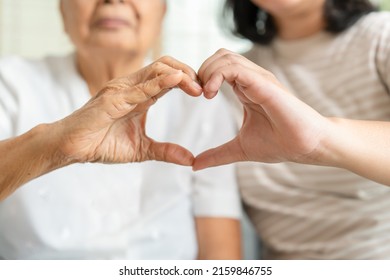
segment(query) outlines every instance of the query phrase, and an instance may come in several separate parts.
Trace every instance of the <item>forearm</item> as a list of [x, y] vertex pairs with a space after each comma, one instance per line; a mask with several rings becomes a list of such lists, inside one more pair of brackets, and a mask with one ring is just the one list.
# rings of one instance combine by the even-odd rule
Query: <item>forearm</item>
[[390, 185], [390, 177], [389, 173], [390, 161], [390, 122], [368, 121], [359, 121], [334, 118], [330, 119], [332, 126], [321, 145], [315, 164], [334, 166], [347, 169], [359, 175], [386, 185]]
[[239, 220], [226, 218], [209, 218], [203, 217], [201, 218], [196, 218], [196, 222], [199, 252], [198, 255], [198, 259], [221, 260], [242, 259], [241, 244], [241, 229]]
[[40, 125], [17, 137], [5, 140], [0, 142], [0, 153], [2, 156], [0, 162], [0, 201], [4, 199], [15, 191], [19, 187], [31, 180], [53, 170], [71, 163], [66, 161], [61, 156], [56, 145], [55, 131], [52, 125]]

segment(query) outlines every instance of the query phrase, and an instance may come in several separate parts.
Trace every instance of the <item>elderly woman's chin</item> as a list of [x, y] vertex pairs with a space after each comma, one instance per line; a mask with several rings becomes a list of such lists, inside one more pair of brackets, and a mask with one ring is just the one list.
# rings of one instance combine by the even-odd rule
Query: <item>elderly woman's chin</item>
[[124, 52], [132, 52], [136, 50], [141, 45], [139, 41], [135, 38], [134, 34], [124, 33], [123, 32], [113, 33], [108, 32], [105, 34], [99, 34], [98, 36], [94, 36], [91, 40], [89, 46], [95, 48], [95, 47], [110, 50], [114, 50], [119, 52], [123, 51]]

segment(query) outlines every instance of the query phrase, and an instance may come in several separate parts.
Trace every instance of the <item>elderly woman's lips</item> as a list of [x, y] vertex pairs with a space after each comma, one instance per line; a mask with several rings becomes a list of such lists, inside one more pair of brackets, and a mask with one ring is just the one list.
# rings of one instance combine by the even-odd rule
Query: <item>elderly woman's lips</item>
[[129, 27], [130, 25], [128, 21], [120, 19], [114, 18], [104, 18], [95, 22], [95, 26], [101, 28], [114, 29], [124, 27]]

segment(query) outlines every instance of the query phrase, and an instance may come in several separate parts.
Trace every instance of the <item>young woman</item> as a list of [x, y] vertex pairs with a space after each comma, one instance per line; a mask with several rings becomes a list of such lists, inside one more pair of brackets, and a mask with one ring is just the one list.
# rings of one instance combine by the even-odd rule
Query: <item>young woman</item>
[[[271, 71], [284, 87], [284, 92], [291, 92], [324, 116], [365, 120], [390, 120], [390, 100], [389, 96], [390, 80], [390, 14], [377, 12], [368, 0], [227, 0], [227, 8], [234, 18], [235, 33], [254, 42], [253, 48], [242, 57], [223, 51], [206, 62], [199, 72], [200, 77], [205, 84], [213, 73], [216, 80], [209, 86], [215, 91], [221, 79], [227, 78], [242, 102], [234, 101], [238, 112], [245, 104], [246, 117], [243, 129], [254, 128], [245, 125], [258, 120], [267, 121], [270, 111], [265, 107], [253, 114], [258, 99], [245, 99], [247, 87], [265, 92], [272, 92], [279, 83], [241, 83], [256, 71], [272, 80], [273, 76], [256, 65]], [[288, 162], [290, 163], [264, 164], [242, 163], [238, 168], [241, 192], [248, 213], [257, 229], [266, 250], [265, 257], [275, 259], [390, 259], [390, 238], [388, 231], [390, 224], [390, 189], [384, 186], [342, 169], [330, 167], [311, 166]], [[293, 101], [284, 113], [293, 112], [290, 119], [285, 114], [281, 127], [305, 126], [305, 122], [324, 119], [309, 111], [312, 118], [293, 118], [299, 105]], [[281, 162], [287, 158], [272, 158], [278, 151], [264, 152], [273, 144], [272, 139], [264, 136], [259, 144], [264, 154], [244, 154], [240, 160], [264, 156], [262, 161]], [[298, 140], [292, 134], [279, 134], [279, 140], [283, 136], [283, 143], [308, 144]], [[340, 140], [346, 135], [358, 138], [360, 134], [345, 130], [333, 130], [339, 132]], [[259, 101], [275, 105], [279, 97], [267, 95]], [[355, 153], [363, 152], [361, 142], [356, 142], [344, 148], [355, 149]], [[207, 162], [196, 161], [195, 169], [210, 164], [210, 156]], [[374, 137], [371, 146], [386, 147], [385, 143], [377, 145]], [[297, 162], [304, 162], [301, 157], [292, 159], [290, 154], [288, 159]], [[226, 73], [222, 73], [223, 67], [219, 63], [230, 66]], [[374, 127], [373, 132], [381, 134], [381, 126]], [[237, 115], [238, 124], [242, 124], [242, 112]], [[231, 153], [238, 150], [236, 145], [229, 148]], [[363, 166], [357, 167], [362, 174]], [[378, 154], [373, 147], [372, 154]], [[379, 158], [377, 162], [386, 162]]]

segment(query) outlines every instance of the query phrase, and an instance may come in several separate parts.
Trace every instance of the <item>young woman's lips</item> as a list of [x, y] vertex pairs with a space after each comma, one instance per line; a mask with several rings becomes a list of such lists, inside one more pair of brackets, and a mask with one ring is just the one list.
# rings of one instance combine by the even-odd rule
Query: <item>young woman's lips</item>
[[108, 29], [117, 29], [130, 26], [130, 24], [128, 21], [118, 18], [101, 18], [95, 22], [95, 26], [99, 28]]

